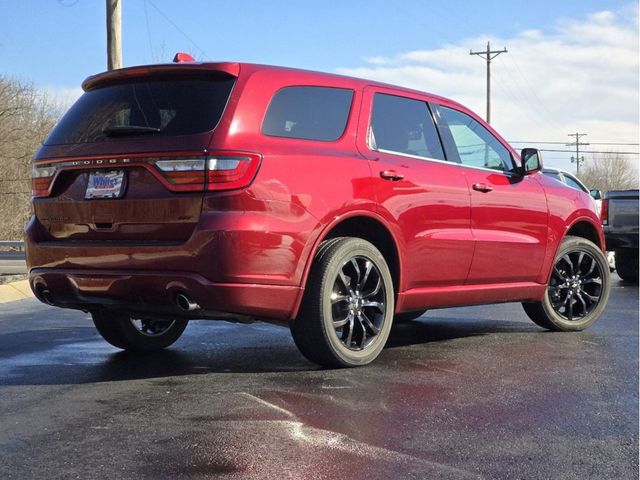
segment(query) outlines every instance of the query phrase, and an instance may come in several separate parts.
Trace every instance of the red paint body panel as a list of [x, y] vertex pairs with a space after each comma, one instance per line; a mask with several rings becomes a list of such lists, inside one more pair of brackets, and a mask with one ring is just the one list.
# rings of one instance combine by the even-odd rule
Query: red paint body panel
[[[322, 240], [345, 220], [365, 217], [378, 223], [391, 236], [397, 255], [397, 312], [447, 306], [541, 299], [556, 250], [569, 229], [578, 222], [587, 222], [605, 245], [598, 219], [589, 197], [536, 174], [524, 177], [372, 150], [366, 144], [373, 92], [379, 91], [458, 108], [484, 123], [458, 103], [432, 95], [352, 78], [284, 68], [246, 64], [187, 62], [116, 70], [88, 78], [82, 86], [87, 90], [144, 76], [225, 74], [237, 77], [223, 115], [214, 130], [193, 135], [127, 138], [95, 143], [43, 146], [34, 159], [35, 164], [130, 157], [175, 156], [185, 152], [202, 155], [212, 152], [251, 152], [262, 156], [256, 175], [244, 188], [218, 192], [171, 192], [165, 179], [155, 168], [133, 162], [125, 167], [129, 184], [123, 199], [85, 201], [83, 195], [89, 171], [101, 165], [78, 165], [57, 173], [48, 196], [34, 200], [35, 216], [26, 228], [26, 246], [32, 289], [46, 287], [61, 306], [91, 310], [101, 306], [178, 315], [172, 302], [177, 291], [187, 291], [205, 310], [280, 320], [295, 319], [315, 253]], [[262, 121], [274, 94], [286, 86], [315, 86], [352, 89], [352, 103], [344, 134], [331, 142], [274, 137], [261, 134]], [[405, 176], [399, 181], [382, 178], [379, 172], [393, 170]], [[471, 188], [476, 182], [492, 186], [492, 192], [479, 192]], [[517, 159], [517, 154], [496, 134]]]

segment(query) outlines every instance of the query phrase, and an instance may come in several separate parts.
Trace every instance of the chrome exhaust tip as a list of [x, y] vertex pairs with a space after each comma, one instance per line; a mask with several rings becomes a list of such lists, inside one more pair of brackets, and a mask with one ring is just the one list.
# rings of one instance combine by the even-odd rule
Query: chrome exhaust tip
[[45, 303], [52, 306], [55, 306], [55, 301], [54, 303], [53, 297], [50, 291], [46, 289], [45, 289], [40, 292], [40, 295]]
[[184, 294], [180, 293], [176, 295], [175, 302], [178, 307], [183, 311], [188, 312], [200, 309], [200, 306], [195, 302], [194, 302], [188, 297]]

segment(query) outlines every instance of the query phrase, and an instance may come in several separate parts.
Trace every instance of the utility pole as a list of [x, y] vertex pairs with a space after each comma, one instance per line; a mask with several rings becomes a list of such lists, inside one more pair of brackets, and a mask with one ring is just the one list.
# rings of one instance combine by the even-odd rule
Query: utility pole
[[106, 4], [107, 40], [107, 58], [108, 70], [118, 69], [122, 67], [121, 27], [121, 0], [106, 0]]
[[487, 42], [487, 46], [486, 51], [480, 51], [474, 52], [470, 50], [470, 55], [478, 55], [486, 60], [486, 86], [487, 90], [486, 97], [486, 119], [487, 123], [490, 123], [491, 105], [491, 82], [490, 80], [491, 76], [490, 72], [491, 60], [498, 56], [499, 54], [508, 52], [505, 46], [503, 50], [493, 51], [490, 48], [490, 42]]
[[579, 150], [580, 146], [586, 146], [590, 144], [581, 142], [580, 143], [580, 138], [588, 135], [585, 133], [580, 133], [576, 133], [567, 135], [571, 137], [575, 137], [575, 142], [569, 143], [565, 146], [575, 146], [576, 150], [576, 154], [575, 159], [572, 155], [571, 159], [571, 163], [576, 163], [576, 176], [580, 177], [579, 176], [579, 172], [580, 164], [584, 162], [584, 156], [582, 157], [579, 156]]

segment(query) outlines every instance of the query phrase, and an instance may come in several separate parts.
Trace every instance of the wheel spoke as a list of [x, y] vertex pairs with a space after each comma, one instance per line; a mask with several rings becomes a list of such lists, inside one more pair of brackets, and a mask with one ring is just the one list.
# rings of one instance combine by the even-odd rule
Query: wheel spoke
[[345, 302], [347, 301], [347, 297], [346, 295], [342, 295], [336, 294], [334, 291], [331, 296], [331, 303], [334, 304], [341, 302]]
[[343, 340], [346, 346], [350, 348], [351, 346], [352, 337], [354, 328], [354, 316], [351, 314], [349, 317], [347, 332], [346, 338], [344, 338], [344, 333], [343, 336]]
[[352, 264], [355, 271], [357, 275], [357, 279], [355, 283], [356, 285], [356, 289], [358, 289], [358, 286], [360, 282], [361, 274], [360, 268], [356, 259], [355, 258], [351, 258], [350, 263]]
[[591, 264], [589, 270], [582, 276], [586, 277], [590, 275], [594, 272], [595, 267], [597, 266], [597, 262], [591, 257], [588, 258], [591, 260]]
[[572, 295], [568, 295], [567, 301], [568, 305], [568, 318], [570, 321], [573, 320], [573, 297]]
[[575, 296], [582, 305], [583, 309], [583, 316], [586, 315], [586, 314], [588, 310], [586, 302], [580, 293], [579, 292], [575, 294]]
[[338, 272], [338, 277], [341, 281], [346, 289], [350, 294], [352, 294], [351, 281], [350, 277], [347, 277], [343, 271], [344, 270], [340, 270], [339, 274]]
[[373, 263], [369, 261], [366, 261], [365, 265], [366, 267], [365, 272], [361, 280], [358, 284], [357, 289], [360, 292], [362, 292], [367, 281], [369, 277], [371, 271], [373, 267]]
[[384, 313], [384, 304], [380, 302], [376, 301], [366, 301], [361, 305], [364, 307], [372, 307], [377, 309], [382, 313]]
[[335, 320], [333, 321], [333, 325], [334, 329], [337, 329], [342, 327], [348, 323], [353, 320], [353, 315], [350, 311], [349, 313], [346, 318], [345, 318], [341, 320]]
[[562, 274], [557, 268], [557, 263], [553, 268], [553, 272], [560, 281], [563, 282], [568, 278]]
[[578, 256], [578, 260], [576, 264], [576, 272], [578, 275], [581, 271], [581, 268], [585, 253], [581, 251]]
[[570, 257], [568, 253], [561, 258], [561, 260], [563, 260], [567, 263], [571, 270], [569, 271], [570, 275], [574, 275], [575, 273], [573, 262], [572, 262]]
[[600, 296], [595, 296], [590, 294], [584, 290], [580, 289], [580, 294], [584, 296], [590, 301], [595, 303], [596, 302], [599, 300]]
[[372, 334], [376, 335], [379, 333], [380, 329], [374, 325], [364, 313], [362, 313], [358, 315], [358, 317], [364, 327], [365, 325], [374, 333]]
[[376, 285], [374, 289], [370, 292], [362, 295], [363, 299], [368, 299], [377, 295], [380, 290], [382, 283], [381, 277], [378, 276]]

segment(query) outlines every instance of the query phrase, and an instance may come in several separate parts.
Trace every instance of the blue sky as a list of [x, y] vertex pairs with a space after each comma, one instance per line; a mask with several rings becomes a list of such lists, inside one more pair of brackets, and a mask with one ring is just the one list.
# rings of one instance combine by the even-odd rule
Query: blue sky
[[[201, 59], [250, 61], [332, 71], [338, 68], [359, 65], [363, 56], [389, 56], [405, 51], [436, 48], [445, 44], [486, 34], [507, 38], [529, 28], [548, 29], [560, 18], [579, 18], [598, 10], [620, 8], [629, 2], [584, 0], [564, 1], [516, 1], [378, 0], [307, 0], [303, 1], [213, 0], [123, 0], [123, 56], [125, 65], [169, 61], [175, 51], [188, 51]], [[0, 17], [4, 18], [0, 34], [0, 62], [2, 73], [29, 79], [40, 85], [71, 87], [78, 85], [85, 76], [106, 69], [105, 0], [0, 0]], [[484, 45], [469, 45], [478, 50]]]
[[[361, 76], [430, 91], [459, 100], [482, 115], [485, 107], [484, 64], [480, 58], [468, 56], [469, 49], [481, 50], [489, 39], [494, 47], [510, 49], [494, 61], [493, 125], [510, 140], [566, 140], [568, 132], [589, 132], [588, 141], [638, 142], [638, 2], [610, 0], [531, 1], [375, 0], [271, 0], [123, 0], [123, 56], [125, 66], [170, 61], [175, 51], [191, 52], [197, 59], [246, 61], [290, 66]], [[81, 80], [106, 68], [105, 0], [0, 0], [0, 16], [4, 21], [0, 34], [0, 74], [27, 80], [67, 100], [78, 96]], [[572, 170], [568, 154], [548, 152], [546, 163]]]

